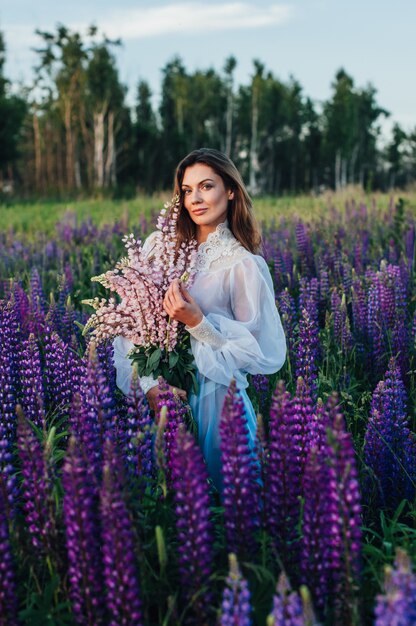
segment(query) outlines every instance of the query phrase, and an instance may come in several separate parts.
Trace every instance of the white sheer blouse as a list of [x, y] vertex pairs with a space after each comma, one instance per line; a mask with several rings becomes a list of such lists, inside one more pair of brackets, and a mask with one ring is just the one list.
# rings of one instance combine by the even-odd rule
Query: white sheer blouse
[[[191, 347], [198, 372], [199, 393], [190, 397], [190, 402], [198, 428], [200, 444], [215, 484], [221, 489], [219, 437], [218, 427], [224, 398], [231, 379], [235, 378], [244, 400], [251, 443], [255, 442], [256, 416], [245, 390], [248, 384], [246, 374], [270, 374], [279, 370], [285, 361], [286, 353], [286, 342], [280, 318], [276, 308], [273, 284], [268, 266], [262, 257], [251, 253], [242, 246], [234, 236], [226, 223], [221, 223], [198, 248], [196, 274], [190, 292], [202, 310], [204, 317], [198, 325], [192, 328], [186, 327], [191, 336]], [[114, 360], [117, 373], [117, 383], [124, 393], [128, 393], [132, 374], [131, 363], [126, 355], [133, 345], [121, 336], [114, 340]], [[145, 392], [158, 383], [151, 377], [142, 377], [141, 382]], [[150, 250], [156, 233], [148, 238], [146, 248]]]

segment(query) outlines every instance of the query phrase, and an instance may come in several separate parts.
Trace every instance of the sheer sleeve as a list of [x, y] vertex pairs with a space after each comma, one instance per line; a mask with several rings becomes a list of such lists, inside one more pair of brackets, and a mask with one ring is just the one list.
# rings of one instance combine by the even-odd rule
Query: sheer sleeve
[[[229, 385], [231, 378], [235, 378], [242, 387], [247, 387], [245, 374], [270, 374], [279, 370], [285, 361], [286, 353], [286, 342], [279, 314], [276, 308], [273, 284], [267, 264], [261, 256], [249, 255], [240, 260], [227, 270], [228, 274], [231, 301], [232, 319], [229, 314], [207, 313], [198, 325], [187, 329], [191, 335], [191, 345], [197, 367], [200, 373], [210, 380], [223, 385]], [[226, 280], [225, 274], [222, 279]]]
[[[131, 341], [121, 336], [117, 336], [113, 341], [114, 355], [114, 364], [116, 371], [116, 384], [126, 396], [130, 390], [132, 375], [132, 360], [126, 355], [135, 346]], [[151, 375], [149, 376], [143, 376], [139, 378], [142, 389], [145, 394], [153, 387], [158, 386], [158, 381]], [[147, 255], [151, 254], [157, 238], [160, 234], [158, 230], [148, 236], [143, 245], [143, 252]]]

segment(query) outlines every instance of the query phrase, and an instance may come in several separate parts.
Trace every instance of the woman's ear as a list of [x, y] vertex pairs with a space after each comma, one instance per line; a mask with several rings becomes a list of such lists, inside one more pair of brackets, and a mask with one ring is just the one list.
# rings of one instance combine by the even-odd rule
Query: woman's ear
[[231, 200], [234, 198], [234, 191], [231, 191], [231, 189], [228, 193], [228, 199]]

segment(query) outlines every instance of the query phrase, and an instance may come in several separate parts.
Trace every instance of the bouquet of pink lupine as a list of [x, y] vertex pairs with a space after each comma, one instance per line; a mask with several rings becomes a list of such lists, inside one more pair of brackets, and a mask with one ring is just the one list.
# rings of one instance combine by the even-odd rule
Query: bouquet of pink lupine
[[170, 318], [163, 308], [163, 300], [168, 287], [175, 278], [190, 285], [193, 278], [196, 253], [196, 240], [177, 249], [176, 240], [176, 225], [179, 212], [179, 197], [175, 196], [170, 203], [166, 203], [158, 218], [156, 231], [143, 243], [131, 234], [123, 238], [128, 256], [121, 259], [112, 270], [90, 279], [99, 283], [117, 295], [108, 299], [98, 298], [82, 301], [96, 309], [84, 328], [84, 335], [93, 328], [91, 335], [95, 342], [99, 343], [121, 335], [135, 344], [128, 356], [137, 364], [139, 376], [162, 376], [169, 384], [189, 391], [191, 387], [196, 390], [195, 368], [191, 351], [189, 335], [185, 330], [184, 324]]

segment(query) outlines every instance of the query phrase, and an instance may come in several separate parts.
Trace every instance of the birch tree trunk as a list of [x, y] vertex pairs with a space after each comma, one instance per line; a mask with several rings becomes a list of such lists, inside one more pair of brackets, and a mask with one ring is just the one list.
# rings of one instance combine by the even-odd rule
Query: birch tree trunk
[[42, 164], [41, 143], [39, 121], [36, 108], [35, 109], [33, 115], [34, 146], [35, 156], [35, 179], [36, 189], [38, 192], [41, 191], [41, 186], [42, 174], [41, 172]]
[[341, 185], [343, 188], [347, 186], [347, 158], [343, 158], [345, 159], [341, 159]]
[[69, 98], [65, 100], [65, 111], [64, 120], [65, 126], [66, 148], [66, 166], [67, 186], [70, 190], [73, 186], [74, 182], [74, 150], [72, 129], [71, 120], [72, 107]]
[[94, 128], [94, 185], [100, 188], [104, 186], [104, 110], [94, 112], [93, 118]]
[[258, 138], [258, 95], [257, 88], [253, 84], [252, 106], [251, 129], [250, 156], [249, 154], [249, 185], [250, 193], [254, 195], [258, 194], [257, 173], [259, 169], [258, 156], [258, 144], [257, 146]]
[[229, 157], [231, 156], [232, 136], [233, 109], [233, 95], [232, 80], [230, 83], [228, 90], [227, 101], [226, 124], [226, 135], [225, 154]]
[[110, 110], [108, 114], [107, 125], [107, 152], [105, 166], [105, 186], [116, 186], [116, 156], [114, 136], [114, 112]]
[[341, 185], [341, 155], [340, 150], [337, 150], [335, 158], [335, 190], [337, 191], [340, 189]]

